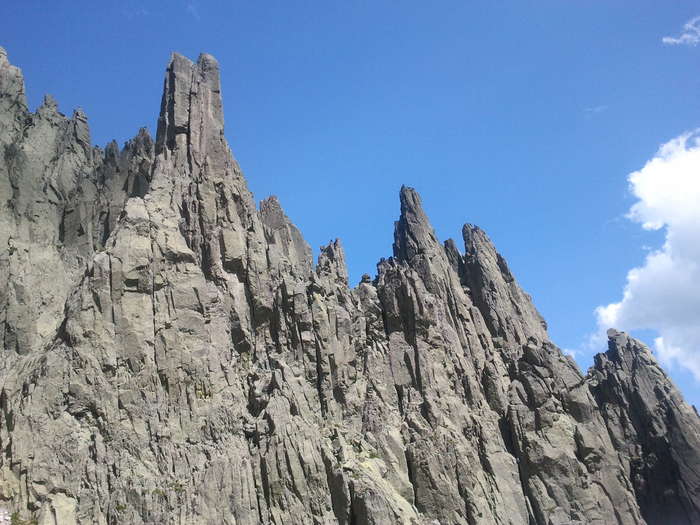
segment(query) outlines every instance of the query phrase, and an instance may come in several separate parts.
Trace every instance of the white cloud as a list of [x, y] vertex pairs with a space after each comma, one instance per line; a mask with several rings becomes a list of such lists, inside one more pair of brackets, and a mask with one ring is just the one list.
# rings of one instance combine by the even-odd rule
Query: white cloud
[[689, 369], [700, 381], [700, 135], [698, 130], [676, 138], [661, 147], [654, 158], [641, 169], [629, 175], [630, 191], [638, 199], [626, 216], [648, 230], [665, 230], [665, 240], [662, 248], [648, 252], [643, 265], [629, 271], [621, 301], [596, 308], [600, 329], [612, 327], [625, 330], [654, 330], [660, 335], [653, 343], [661, 360], [670, 365], [677, 364]]
[[662, 43], [670, 45], [687, 45], [696, 46], [700, 41], [700, 16], [696, 16], [683, 25], [683, 31], [679, 37], [671, 37], [667, 36], [662, 38]]

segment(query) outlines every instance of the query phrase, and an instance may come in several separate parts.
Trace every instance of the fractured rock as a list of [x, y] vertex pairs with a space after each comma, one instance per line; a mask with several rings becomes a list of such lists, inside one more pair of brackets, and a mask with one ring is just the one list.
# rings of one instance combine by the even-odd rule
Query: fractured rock
[[587, 377], [549, 339], [544, 321], [484, 232], [473, 225], [463, 227], [464, 256], [453, 240], [440, 244], [415, 190], [402, 187], [392, 257], [379, 261], [376, 278], [366, 275], [351, 289], [341, 241], [323, 246], [314, 265], [311, 249], [275, 197], [257, 207], [226, 141], [218, 62], [207, 54], [194, 62], [174, 53], [167, 68], [156, 139], [142, 130], [121, 149], [113, 142], [103, 150], [92, 146], [86, 117], [80, 110], [66, 118], [50, 96], [34, 114], [27, 109], [21, 73], [0, 49], [0, 335], [3, 350], [0, 374], [0, 501], [20, 518], [44, 524], [255, 524], [618, 524], [693, 523], [699, 521], [699, 421], [643, 345], [617, 332]]

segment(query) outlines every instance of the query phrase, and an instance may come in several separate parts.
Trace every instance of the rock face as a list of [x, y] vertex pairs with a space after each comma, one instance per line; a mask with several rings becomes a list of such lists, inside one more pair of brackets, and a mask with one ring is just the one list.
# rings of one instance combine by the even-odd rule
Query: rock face
[[27, 523], [52, 524], [404, 524], [692, 524], [700, 521], [700, 418], [684, 401], [644, 346], [617, 331], [587, 377], [548, 339], [545, 323], [483, 231], [468, 224], [463, 229], [465, 256], [452, 240], [440, 244], [413, 188], [401, 188], [392, 257], [380, 261], [375, 279], [365, 276], [357, 287], [349, 287], [343, 247], [337, 240], [322, 248], [315, 265], [310, 248], [274, 197], [256, 206], [224, 138], [218, 63], [206, 54], [195, 63], [175, 53], [167, 67], [156, 141], [144, 129], [121, 149], [111, 143], [104, 151], [91, 145], [86, 118], [79, 110], [66, 119], [49, 96], [35, 114], [27, 110], [22, 76], [1, 51], [0, 64], [0, 338], [3, 346], [0, 399], [0, 503]]
[[645, 346], [621, 332], [609, 330], [609, 349], [606, 353], [597, 355], [589, 380], [591, 389], [605, 419], [613, 444], [618, 451], [628, 476], [633, 484], [642, 514], [649, 523], [700, 523], [700, 436], [697, 411], [688, 406]]

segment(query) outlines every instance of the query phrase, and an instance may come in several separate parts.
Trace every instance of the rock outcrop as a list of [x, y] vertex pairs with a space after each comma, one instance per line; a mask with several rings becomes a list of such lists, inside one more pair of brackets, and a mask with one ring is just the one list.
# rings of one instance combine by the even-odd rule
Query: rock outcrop
[[22, 74], [1, 51], [0, 64], [0, 338], [3, 347], [0, 398], [0, 503], [27, 523], [52, 524], [385, 524], [615, 524], [696, 523], [700, 512], [700, 422], [642, 344], [613, 332], [610, 347], [587, 376], [549, 340], [544, 321], [482, 229], [464, 225], [464, 256], [452, 240], [440, 244], [414, 189], [402, 187], [392, 257], [379, 262], [375, 279], [367, 276], [354, 288], [349, 285], [344, 250], [337, 239], [321, 249], [318, 261], [275, 197], [257, 207], [225, 139], [218, 63], [207, 54], [194, 63], [174, 53], [167, 69], [156, 139], [143, 130], [120, 150], [115, 143], [102, 150], [91, 145], [86, 116], [79, 110], [65, 118], [49, 96], [34, 114], [27, 109]]
[[700, 523], [700, 428], [697, 411], [684, 402], [681, 395], [659, 366], [648, 348], [620, 331], [608, 330], [609, 349], [606, 353], [597, 355], [589, 377], [591, 389], [604, 418], [613, 444], [618, 451], [628, 476], [633, 484], [642, 514], [648, 523]]

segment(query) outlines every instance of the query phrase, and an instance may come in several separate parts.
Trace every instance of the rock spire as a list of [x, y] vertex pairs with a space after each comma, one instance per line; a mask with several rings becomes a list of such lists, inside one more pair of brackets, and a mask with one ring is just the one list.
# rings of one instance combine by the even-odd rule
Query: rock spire
[[644, 346], [621, 332], [610, 333], [610, 347], [586, 376], [549, 339], [543, 319], [485, 233], [471, 224], [463, 227], [464, 255], [452, 239], [440, 244], [415, 190], [402, 187], [392, 257], [379, 261], [376, 275], [349, 287], [343, 247], [338, 239], [321, 248], [318, 262], [276, 197], [256, 205], [225, 138], [218, 62], [208, 54], [194, 62], [174, 53], [167, 68], [156, 139], [143, 129], [121, 149], [113, 142], [103, 150], [92, 146], [87, 117], [80, 110], [66, 118], [50, 96], [34, 114], [27, 109], [22, 75], [0, 48], [0, 403], [0, 505], [25, 523], [54, 524], [385, 524], [525, 524], [529, 525], [697, 523], [700, 515], [700, 421]]

